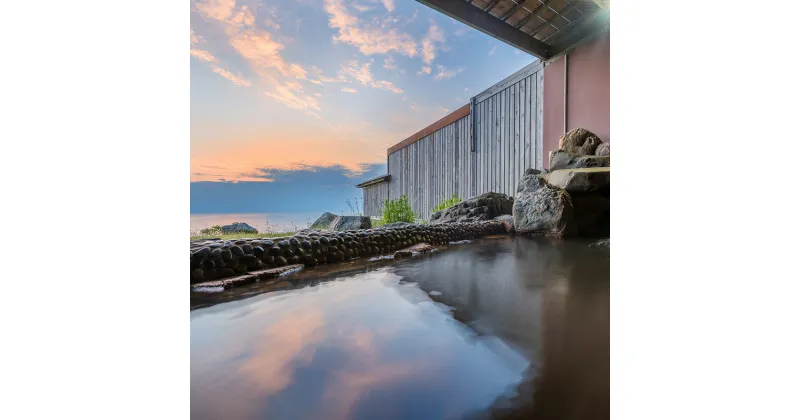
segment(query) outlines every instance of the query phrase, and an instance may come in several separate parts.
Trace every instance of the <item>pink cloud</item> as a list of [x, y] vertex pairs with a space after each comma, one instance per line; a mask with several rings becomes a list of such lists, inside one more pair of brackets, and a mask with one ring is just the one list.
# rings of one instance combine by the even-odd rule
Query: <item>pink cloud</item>
[[421, 52], [423, 62], [430, 65], [436, 56], [436, 43], [441, 44], [445, 42], [445, 38], [444, 31], [433, 22], [431, 22], [428, 32], [422, 41], [422, 54]]
[[464, 70], [462, 68], [454, 69], [448, 69], [441, 65], [437, 65], [437, 72], [434, 77], [437, 80], [442, 80], [451, 78]]
[[212, 71], [229, 80], [235, 84], [239, 86], [251, 86], [252, 83], [247, 80], [233, 74], [229, 71], [223, 68], [216, 66], [212, 67]]
[[333, 38], [335, 42], [340, 42], [356, 46], [364, 55], [385, 54], [393, 51], [410, 57], [417, 55], [417, 44], [411, 35], [399, 31], [395, 28], [387, 29], [387, 24], [378, 25], [360, 22], [358, 18], [348, 12], [342, 0], [324, 0], [324, 9], [330, 14], [329, 27], [337, 29], [337, 34]]
[[367, 62], [362, 65], [357, 61], [353, 60], [346, 63], [342, 66], [341, 75], [346, 78], [351, 78], [357, 81], [363, 85], [379, 89], [389, 90], [394, 93], [398, 94], [403, 92], [403, 90], [394, 85], [392, 82], [384, 80], [375, 80], [370, 69], [372, 62]]
[[387, 11], [392, 12], [395, 10], [395, 4], [394, 0], [382, 0], [382, 3], [387, 10]]
[[228, 80], [239, 86], [251, 86], [251, 82], [241, 77], [234, 74], [222, 66], [217, 58], [212, 54], [209, 51], [198, 48], [197, 45], [204, 42], [203, 38], [195, 35], [192, 29], [191, 32], [191, 42], [190, 55], [203, 62], [207, 63], [211, 68], [211, 70]]
[[357, 90], [352, 88], [344, 87], [340, 89], [342, 92], [351, 93], [357, 93]]

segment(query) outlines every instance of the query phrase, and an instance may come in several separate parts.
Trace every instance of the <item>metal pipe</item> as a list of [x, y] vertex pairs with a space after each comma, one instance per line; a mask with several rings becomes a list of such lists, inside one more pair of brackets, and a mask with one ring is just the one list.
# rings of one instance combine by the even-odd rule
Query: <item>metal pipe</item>
[[568, 133], [567, 132], [568, 124], [568, 115], [567, 117], [568, 109], [568, 59], [569, 53], [564, 55], [564, 85], [563, 116], [564, 134]]

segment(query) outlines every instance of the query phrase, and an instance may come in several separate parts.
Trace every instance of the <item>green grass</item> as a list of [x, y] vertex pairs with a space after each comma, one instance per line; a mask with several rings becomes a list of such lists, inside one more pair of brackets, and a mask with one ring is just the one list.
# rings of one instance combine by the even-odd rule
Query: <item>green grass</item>
[[251, 233], [243, 232], [224, 234], [220, 226], [216, 225], [211, 227], [198, 230], [192, 230], [190, 233], [190, 241], [215, 238], [219, 238], [225, 240], [231, 240], [247, 238], [271, 238], [288, 236], [292, 236], [298, 231], [311, 225], [309, 221], [306, 226], [297, 226], [292, 223], [290, 229], [286, 231], [278, 231], [268, 225], [261, 232], [255, 233]]
[[432, 209], [432, 213], [433, 213], [449, 208], [458, 204], [462, 201], [455, 193], [451, 197], [441, 202]]

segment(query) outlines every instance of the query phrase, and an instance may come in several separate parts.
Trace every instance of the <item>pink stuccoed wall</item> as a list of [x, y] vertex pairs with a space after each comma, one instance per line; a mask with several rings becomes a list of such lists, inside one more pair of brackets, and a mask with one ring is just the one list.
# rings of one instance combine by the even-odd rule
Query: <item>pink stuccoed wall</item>
[[[610, 142], [610, 44], [609, 33], [591, 42], [578, 47], [568, 55], [567, 131], [574, 128], [582, 127], [598, 135], [603, 142]], [[547, 65], [544, 70], [543, 93], [543, 166], [549, 170], [549, 151], [558, 149], [558, 140], [564, 133], [564, 56], [557, 60]]]

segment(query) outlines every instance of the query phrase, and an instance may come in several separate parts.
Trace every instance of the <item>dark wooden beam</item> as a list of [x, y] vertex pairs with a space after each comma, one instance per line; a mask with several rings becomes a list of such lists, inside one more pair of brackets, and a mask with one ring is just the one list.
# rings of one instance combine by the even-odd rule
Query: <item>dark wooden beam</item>
[[549, 59], [549, 46], [476, 7], [459, 0], [415, 0], [467, 25], [520, 49], [543, 60]]

